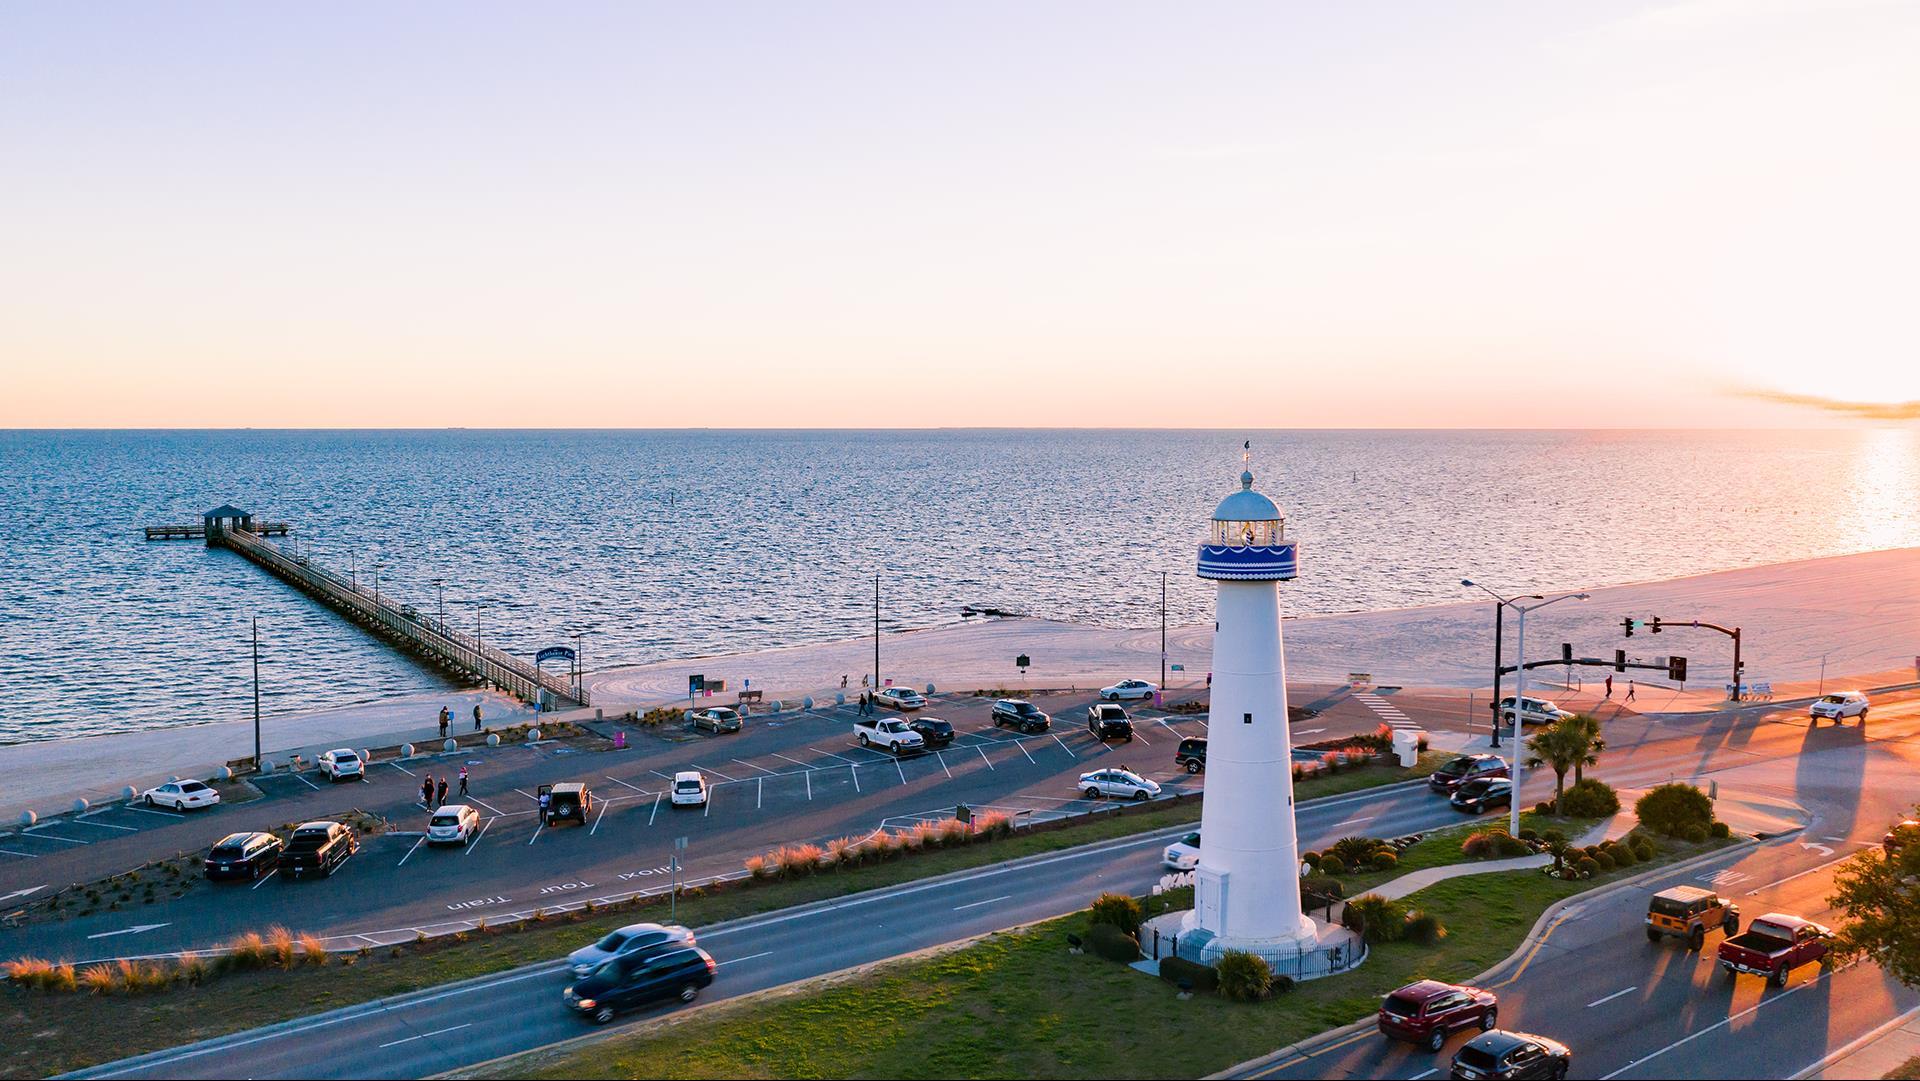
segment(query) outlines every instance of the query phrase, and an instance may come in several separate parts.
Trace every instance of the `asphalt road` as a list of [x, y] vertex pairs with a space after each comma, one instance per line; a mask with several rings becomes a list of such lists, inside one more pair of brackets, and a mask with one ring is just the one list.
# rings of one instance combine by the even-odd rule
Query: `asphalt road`
[[[1073, 911], [1105, 889], [1143, 892], [1161, 876], [1160, 849], [1191, 827], [1180, 827], [700, 929], [700, 941], [722, 966], [705, 1000], [738, 995]], [[86, 1077], [420, 1077], [580, 1035], [590, 1027], [561, 1006], [566, 974], [556, 965], [526, 969], [353, 1008], [86, 1071]], [[1318, 845], [1364, 826], [1371, 832], [1403, 834], [1457, 821], [1455, 812], [1414, 785], [1309, 802], [1300, 806], [1301, 836]], [[616, 1021], [628, 1024], [667, 1011], [663, 1008]]]
[[[1675, 942], [1648, 944], [1642, 931], [1648, 896], [1671, 885], [1712, 886], [1740, 904], [1744, 921], [1776, 910], [1830, 923], [1838, 919], [1826, 904], [1836, 864], [1858, 850], [1876, 845], [1888, 822], [1910, 812], [1919, 795], [1913, 782], [1920, 756], [1920, 705], [1907, 699], [1877, 704], [1866, 733], [1854, 726], [1810, 728], [1797, 713], [1645, 723], [1643, 729], [1622, 728], [1621, 769], [1661, 774], [1691, 759], [1728, 794], [1762, 792], [1793, 799], [1811, 815], [1806, 829], [1767, 844], [1600, 896], [1564, 911], [1541, 946], [1519, 969], [1496, 977], [1501, 1027], [1537, 1032], [1562, 1041], [1575, 1051], [1575, 1078], [1741, 1078], [1790, 1076], [1920, 1001], [1920, 991], [1903, 987], [1870, 964], [1828, 972], [1814, 965], [1797, 970], [1786, 989], [1773, 989], [1756, 977], [1728, 978], [1715, 964], [1718, 934], [1696, 955]], [[1419, 1078], [1446, 1074], [1453, 1053], [1470, 1037], [1459, 1034], [1437, 1056], [1370, 1032], [1328, 1040], [1240, 1076], [1266, 1078], [1380, 1077]]]

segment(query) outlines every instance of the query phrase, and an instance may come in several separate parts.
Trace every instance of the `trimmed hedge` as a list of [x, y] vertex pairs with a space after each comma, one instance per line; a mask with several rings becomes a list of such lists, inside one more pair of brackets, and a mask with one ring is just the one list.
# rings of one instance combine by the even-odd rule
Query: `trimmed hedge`
[[1263, 958], [1247, 951], [1231, 950], [1224, 952], [1216, 967], [1219, 991], [1222, 996], [1233, 1001], [1256, 1002], [1267, 998], [1272, 992], [1274, 977], [1270, 964]]
[[1218, 973], [1212, 967], [1175, 956], [1160, 959], [1158, 974], [1161, 979], [1176, 986], [1184, 979], [1193, 991], [1212, 993], [1218, 989]]
[[1126, 894], [1107, 892], [1098, 896], [1090, 908], [1090, 923], [1096, 926], [1111, 925], [1126, 935], [1137, 936], [1143, 917], [1143, 909], [1138, 899]]
[[1635, 811], [1641, 824], [1652, 831], [1672, 837], [1686, 837], [1690, 827], [1697, 826], [1702, 833], [1702, 841], [1713, 820], [1713, 805], [1708, 796], [1692, 785], [1683, 783], [1668, 783], [1653, 788], [1637, 801]]
[[1406, 931], [1407, 911], [1401, 902], [1377, 894], [1369, 893], [1347, 903], [1342, 914], [1343, 925], [1359, 934], [1371, 945], [1398, 940]]
[[1572, 817], [1589, 818], [1610, 817], [1619, 811], [1620, 803], [1617, 793], [1610, 785], [1593, 778], [1586, 778], [1567, 788], [1562, 797], [1561, 806], [1564, 813]]
[[1096, 923], [1091, 926], [1087, 940], [1088, 948], [1097, 955], [1106, 959], [1123, 963], [1131, 963], [1141, 957], [1138, 941], [1115, 925], [1104, 923]]

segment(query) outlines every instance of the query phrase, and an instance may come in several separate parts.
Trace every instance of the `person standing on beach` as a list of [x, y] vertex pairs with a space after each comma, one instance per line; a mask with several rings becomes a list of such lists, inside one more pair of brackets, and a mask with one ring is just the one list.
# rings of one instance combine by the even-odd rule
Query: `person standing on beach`
[[1636, 695], [1637, 685], [1634, 680], [1630, 680], [1628, 689], [1624, 701], [1631, 702], [1635, 700]]
[[849, 684], [849, 675], [843, 674], [842, 680], [840, 686], [842, 690], [847, 689]]
[[473, 708], [472, 712], [475, 732], [479, 732], [482, 727], [482, 712], [481, 705], [476, 703]]
[[464, 799], [468, 794], [468, 767], [463, 764], [460, 768], [458, 778], [458, 794]]
[[1605, 698], [1610, 700], [1613, 692], [1613, 679], [1611, 675], [1608, 675], [1605, 680]]
[[432, 775], [427, 773], [422, 782], [422, 804], [431, 810], [434, 790], [434, 785]]
[[435, 807], [445, 806], [448, 791], [448, 784], [447, 780], [444, 776], [439, 779], [437, 786], [437, 793]]

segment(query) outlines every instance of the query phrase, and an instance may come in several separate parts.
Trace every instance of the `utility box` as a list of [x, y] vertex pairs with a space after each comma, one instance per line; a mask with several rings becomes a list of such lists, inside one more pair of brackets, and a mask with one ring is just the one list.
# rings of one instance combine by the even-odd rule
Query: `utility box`
[[1424, 731], [1419, 729], [1395, 728], [1392, 735], [1394, 752], [1400, 765], [1404, 768], [1412, 768], [1419, 758], [1419, 742], [1425, 735]]

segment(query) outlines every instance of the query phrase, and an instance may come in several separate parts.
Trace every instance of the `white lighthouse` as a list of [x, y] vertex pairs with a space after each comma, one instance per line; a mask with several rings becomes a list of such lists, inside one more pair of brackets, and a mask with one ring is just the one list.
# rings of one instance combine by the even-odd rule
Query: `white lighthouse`
[[1195, 910], [1185, 917], [1179, 953], [1211, 961], [1227, 950], [1247, 950], [1279, 963], [1314, 948], [1318, 931], [1301, 906], [1281, 617], [1276, 583], [1296, 577], [1297, 546], [1286, 537], [1283, 513], [1271, 499], [1253, 490], [1252, 472], [1242, 472], [1239, 490], [1226, 497], [1214, 512], [1208, 537], [1199, 545], [1197, 574], [1216, 583], [1216, 632], [1214, 638], [1201, 849], [1195, 874]]

